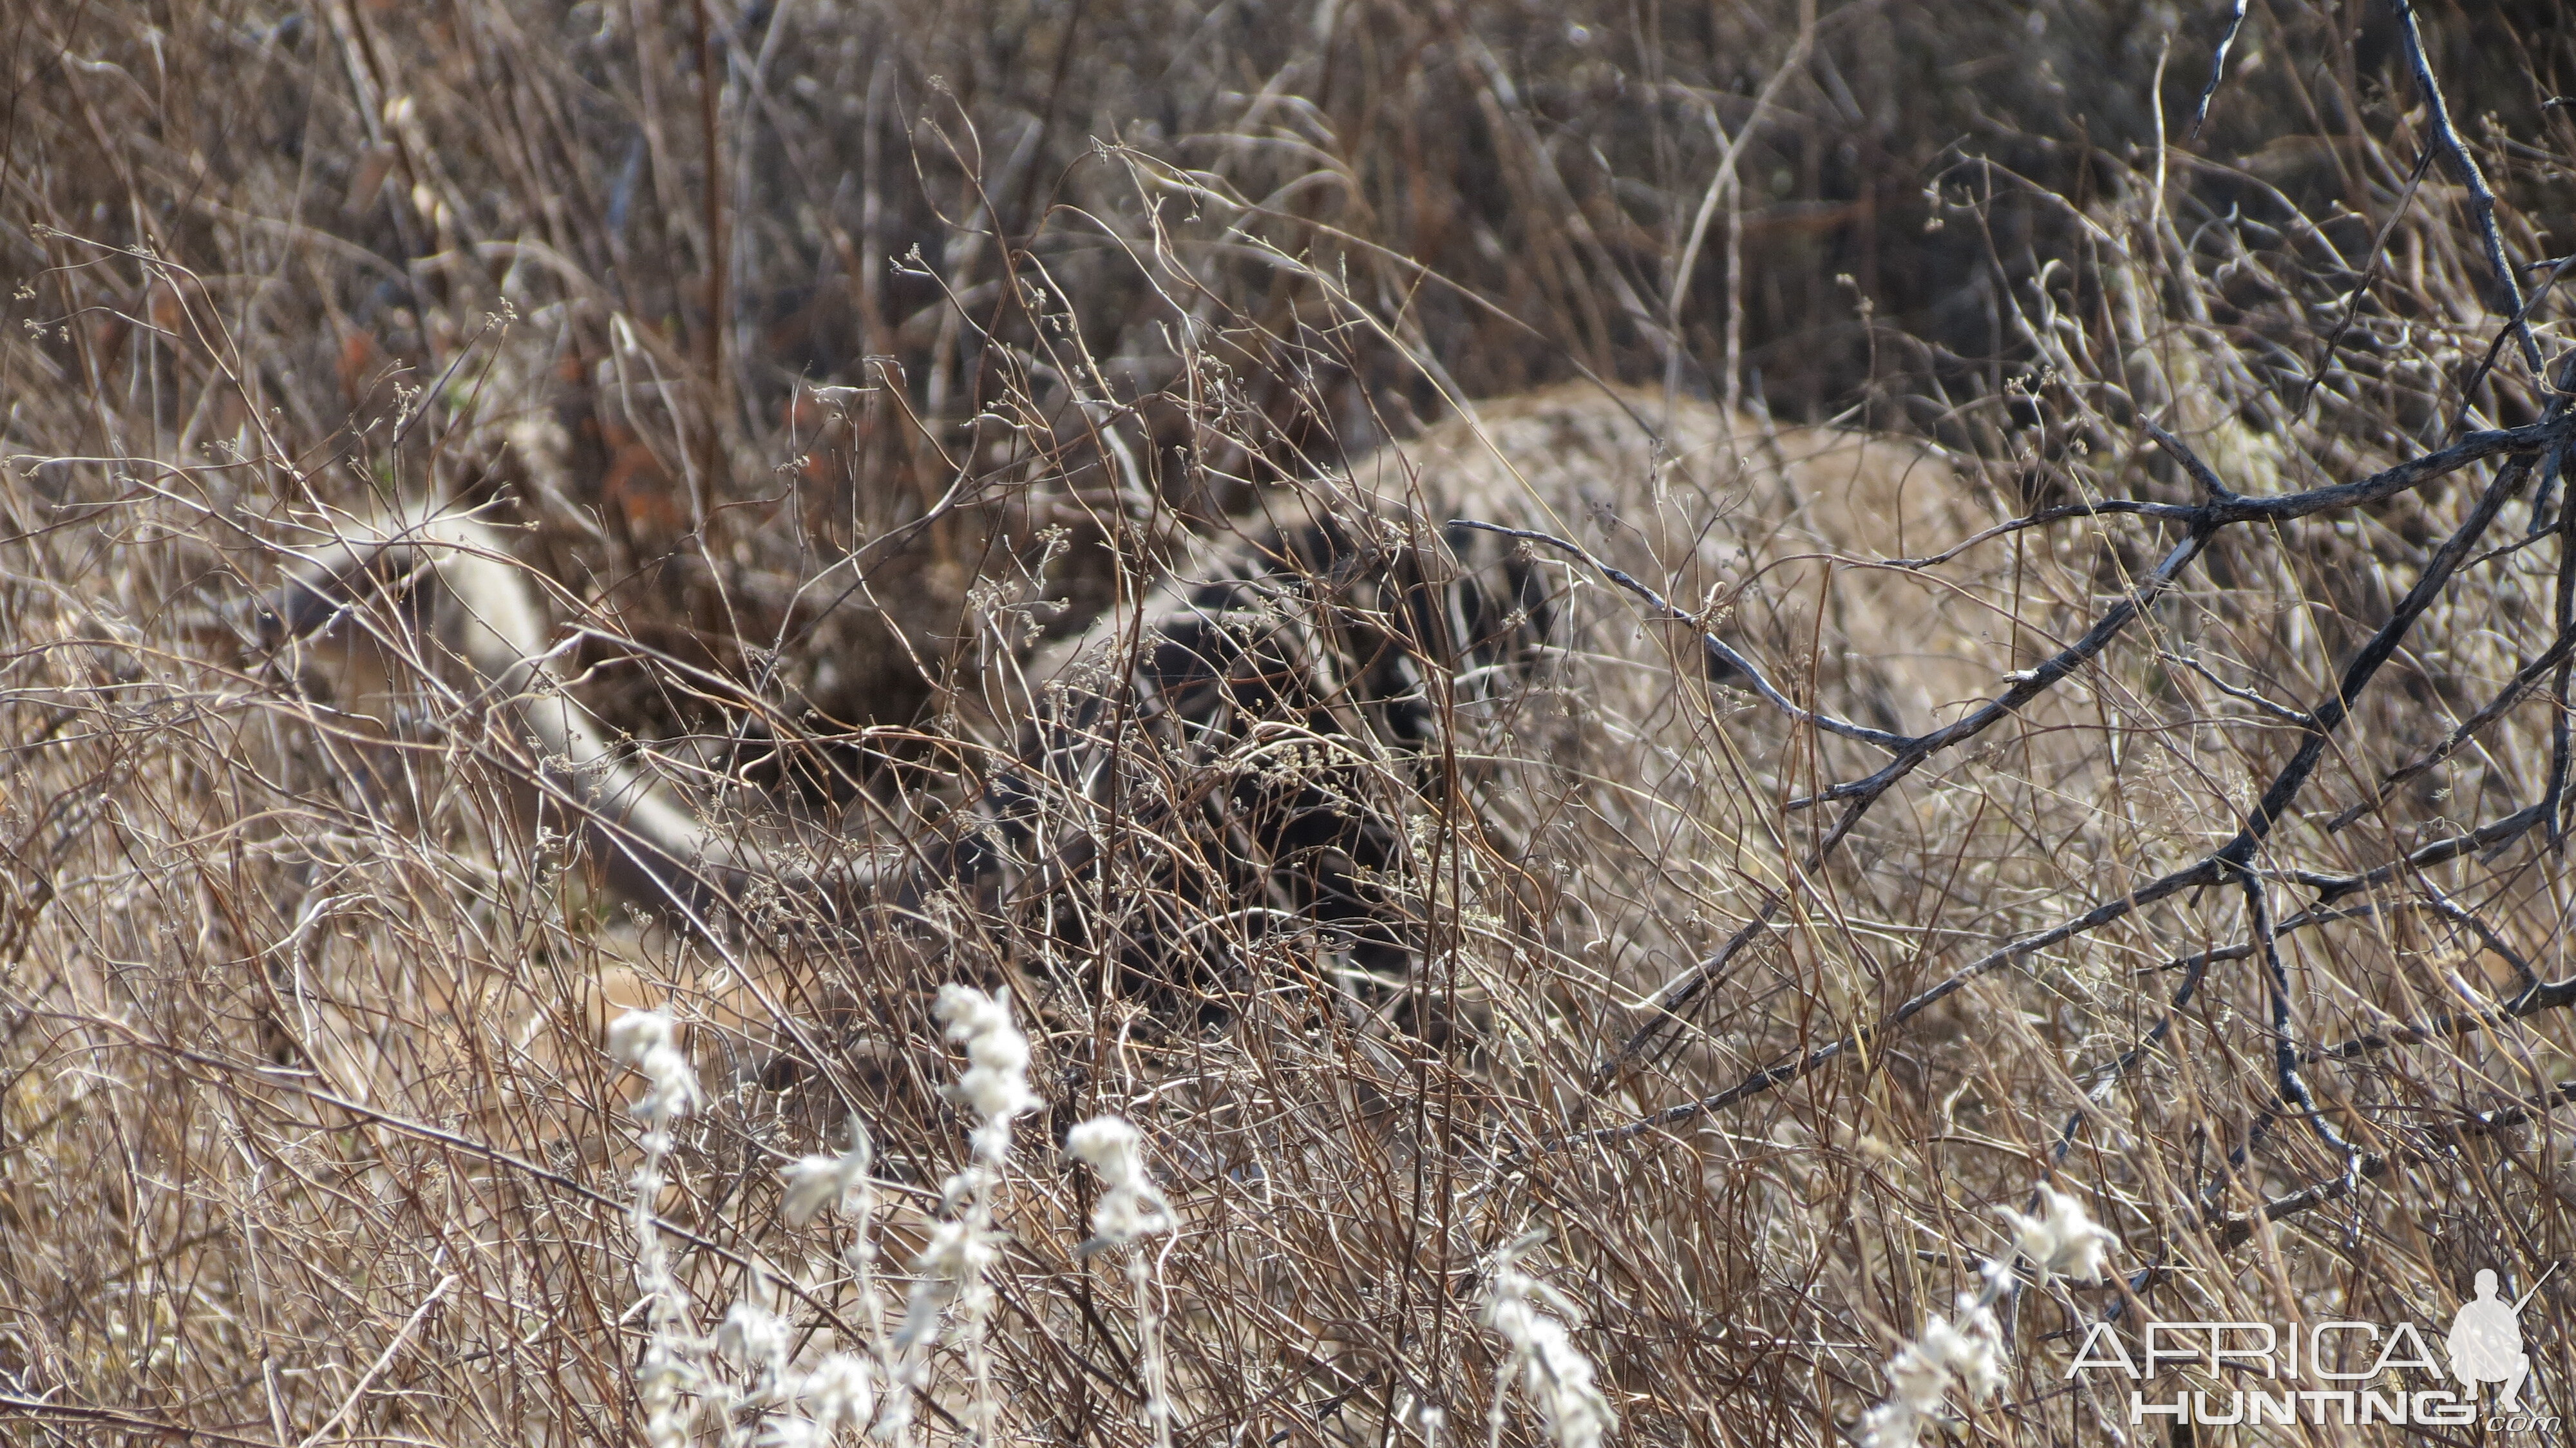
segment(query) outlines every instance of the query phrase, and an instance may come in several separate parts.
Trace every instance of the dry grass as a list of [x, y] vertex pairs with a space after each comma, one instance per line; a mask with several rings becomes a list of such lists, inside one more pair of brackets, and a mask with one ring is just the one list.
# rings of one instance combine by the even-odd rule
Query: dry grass
[[[1051, 1147], [1098, 1110], [1131, 1116], [1183, 1222], [1156, 1279], [1177, 1443], [1389, 1443], [1484, 1432], [1503, 1350], [1475, 1314], [1502, 1247], [1550, 1228], [1520, 1267], [1554, 1286], [1631, 1442], [1820, 1442], [1856, 1433], [1892, 1354], [2008, 1243], [1997, 1213], [2052, 1181], [2120, 1234], [2113, 1281], [2021, 1286], [2004, 1319], [2011, 1377], [1956, 1432], [2014, 1444], [2130, 1437], [2124, 1381], [2066, 1378], [2074, 1340], [2101, 1319], [2446, 1322], [2483, 1266], [2520, 1294], [2543, 1412], [2572, 1406], [2576, 1230], [2564, 783], [2576, 574], [2558, 368], [2576, 131], [2576, 37], [2547, 4], [2426, 8], [2426, 52], [2530, 303], [2526, 349], [2388, 14], [2321, 2], [2255, 7], [2205, 131], [2186, 134], [2216, 35], [2149, 5], [1310, 6], [680, 4], [61, 6], [7, 5], [0, 398], [0, 1433], [13, 1442], [624, 1442], [638, 1437], [633, 1082], [599, 1048], [611, 1011], [650, 1002], [688, 1019], [711, 1101], [683, 1124], [654, 1204], [703, 1330], [766, 1273], [808, 1354], [872, 1340], [845, 1224], [784, 1225], [779, 1171], [864, 1117], [879, 1140], [884, 1270], [905, 1271], [966, 1148], [931, 993], [948, 981], [1014, 986], [1044, 1101], [1001, 1184], [990, 1369], [1007, 1438], [1152, 1443], [1126, 1259], [1077, 1253], [1097, 1182]], [[1583, 375], [1749, 407], [1768, 436], [1836, 416], [1942, 444], [1940, 527], [2042, 518], [1919, 570], [1863, 566], [1953, 543], [1795, 511], [1715, 447], [1666, 477], [1555, 463], [1652, 523], [1630, 556], [1816, 707], [1901, 733], [1952, 721], [1978, 679], [2021, 706], [1970, 738], [1916, 739], [1890, 789], [1801, 804], [1890, 756], [1696, 680], [1692, 642], [1597, 584], [1519, 728], [1446, 707], [1437, 748], [1332, 777], [1399, 836], [1372, 885], [1409, 968], [1362, 981], [1329, 931], [1255, 931], [1229, 844], [1186, 823], [1219, 764], [1186, 746], [1122, 762], [1128, 793], [1057, 800], [1098, 861], [1077, 889], [745, 908], [705, 937], [635, 927], [556, 838], [522, 829], [525, 751], [397, 610], [384, 688], [319, 690], [256, 610], [295, 556], [400, 499], [490, 503], [583, 634], [561, 662], [642, 761], [745, 833], [898, 849], [1016, 758], [1022, 660], [1073, 639], [1256, 495], [1349, 510], [1353, 466], [1478, 399]], [[2246, 495], [2397, 479], [2297, 517], [2221, 516], [2192, 465]], [[2146, 588], [2153, 604], [2060, 678], [2045, 663]], [[1409, 481], [1430, 497], [1493, 498], [1472, 451]], [[916, 1426], [946, 1442], [970, 1405], [943, 1359]]]

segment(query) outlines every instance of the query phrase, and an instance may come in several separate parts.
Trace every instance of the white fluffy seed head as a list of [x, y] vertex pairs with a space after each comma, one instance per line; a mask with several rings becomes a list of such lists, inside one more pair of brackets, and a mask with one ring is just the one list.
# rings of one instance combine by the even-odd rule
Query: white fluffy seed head
[[1573, 1341], [1564, 1324], [1535, 1305], [1542, 1302], [1564, 1309], [1570, 1306], [1562, 1296], [1518, 1268], [1518, 1253], [1536, 1241], [1535, 1237], [1505, 1248], [1496, 1258], [1482, 1314], [1484, 1322], [1507, 1343], [1527, 1396], [1535, 1402], [1560, 1448], [1598, 1448], [1617, 1424], [1616, 1414], [1596, 1384], [1594, 1364]]
[[609, 1053], [623, 1064], [640, 1067], [648, 1052], [674, 1046], [676, 1033], [675, 1024], [668, 1015], [658, 1011], [632, 1010], [621, 1015], [608, 1026], [607, 1043]]
[[1133, 1174], [1141, 1172], [1139, 1132], [1129, 1121], [1114, 1115], [1102, 1115], [1079, 1123], [1068, 1132], [1066, 1146], [1068, 1152], [1092, 1166], [1114, 1185], [1122, 1184]]
[[1141, 1237], [1170, 1231], [1175, 1223], [1167, 1200], [1152, 1181], [1144, 1160], [1141, 1135], [1131, 1123], [1112, 1114], [1081, 1122], [1067, 1134], [1067, 1151], [1094, 1168], [1108, 1188], [1093, 1208], [1092, 1219], [1095, 1245], [1129, 1245]]
[[634, 1104], [637, 1113], [656, 1125], [662, 1125], [684, 1114], [703, 1099], [693, 1067], [677, 1050], [665, 1048], [648, 1054], [639, 1068], [648, 1077], [647, 1093]]
[[990, 1234], [969, 1221], [952, 1220], [938, 1223], [913, 1264], [919, 1275], [908, 1296], [905, 1316], [894, 1342], [897, 1349], [908, 1351], [928, 1344], [936, 1335], [943, 1312], [951, 1302], [984, 1291], [984, 1274], [999, 1257]]
[[647, 1078], [647, 1091], [632, 1107], [657, 1133], [703, 1099], [694, 1069], [679, 1047], [677, 1027], [668, 1015], [657, 1011], [629, 1011], [608, 1027], [607, 1042], [611, 1055]]
[[2042, 1287], [2059, 1275], [2082, 1281], [2100, 1280], [2108, 1251], [2119, 1243], [2115, 1234], [2091, 1219], [2080, 1200], [2043, 1183], [2035, 1215], [2004, 1209], [1999, 1212], [2015, 1232], [2014, 1249], [1980, 1267], [1983, 1292], [1959, 1297], [1957, 1324], [1933, 1315], [1916, 1341], [1903, 1344], [1887, 1366], [1891, 1396], [1865, 1413], [1859, 1437], [1862, 1448], [1917, 1448], [1928, 1425], [1940, 1419], [1954, 1391], [1969, 1402], [1982, 1401], [2000, 1390], [2004, 1380], [2002, 1333], [1989, 1305], [2012, 1287], [2014, 1259], [2027, 1260]]
[[1927, 1420], [1900, 1401], [1891, 1400], [1874, 1406], [1864, 1414], [1859, 1435], [1860, 1448], [1917, 1448]]
[[1860, 1437], [1864, 1448], [1911, 1448], [1920, 1441], [1925, 1427], [1941, 1418], [1953, 1393], [1972, 1403], [1991, 1397], [2005, 1382], [2000, 1328], [1990, 1309], [1978, 1298], [1963, 1296], [1959, 1302], [1960, 1318], [1956, 1325], [1937, 1315], [1929, 1317], [1919, 1340], [1903, 1344], [1885, 1368], [1891, 1385], [1891, 1397], [1865, 1414]]
[[990, 996], [960, 984], [943, 985], [934, 1003], [933, 1014], [944, 1024], [947, 1037], [962, 1044], [970, 1063], [956, 1087], [956, 1095], [980, 1120], [971, 1137], [978, 1156], [997, 1164], [1008, 1156], [1011, 1121], [1042, 1104], [1025, 1082], [1030, 1058], [1029, 1044], [1011, 1020], [1007, 988], [997, 988]]
[[829, 1443], [834, 1430], [844, 1424], [864, 1424], [874, 1409], [873, 1379], [867, 1362], [847, 1353], [832, 1353], [805, 1374], [796, 1391], [807, 1417], [820, 1434], [818, 1442]]
[[855, 1182], [844, 1171], [845, 1158], [810, 1154], [792, 1163], [781, 1172], [787, 1184], [781, 1213], [790, 1226], [802, 1227], [823, 1209], [840, 1201]]
[[717, 1341], [718, 1349], [745, 1366], [758, 1367], [783, 1362], [788, 1344], [788, 1325], [775, 1314], [753, 1302], [746, 1300], [733, 1303], [718, 1330]]
[[2038, 1212], [2031, 1216], [2006, 1208], [1998, 1212], [2014, 1230], [2017, 1251], [2029, 1263], [2043, 1288], [2060, 1275], [2079, 1282], [2098, 1281], [2104, 1275], [2108, 1250], [2119, 1244], [2116, 1234], [2091, 1219], [2080, 1199], [2042, 1184]]
[[821, 1210], [840, 1208], [849, 1195], [865, 1183], [872, 1161], [872, 1144], [861, 1121], [854, 1115], [850, 1118], [851, 1148], [839, 1156], [809, 1155], [791, 1164], [782, 1172], [787, 1184], [782, 1213], [789, 1225], [802, 1227]]

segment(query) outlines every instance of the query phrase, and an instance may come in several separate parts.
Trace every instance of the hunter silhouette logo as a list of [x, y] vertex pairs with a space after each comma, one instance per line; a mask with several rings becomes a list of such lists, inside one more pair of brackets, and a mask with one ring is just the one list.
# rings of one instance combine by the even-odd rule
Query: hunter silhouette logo
[[2523, 1347], [2518, 1314], [2538, 1290], [2538, 1285], [2508, 1305], [2497, 1298], [2497, 1274], [2492, 1270], [2480, 1270], [2475, 1279], [2476, 1295], [2456, 1313], [2446, 1340], [2453, 1374], [2474, 1397], [2485, 1383], [2505, 1384], [2496, 1404], [2499, 1413], [2519, 1413], [2519, 1394], [2529, 1374], [2529, 1358]]

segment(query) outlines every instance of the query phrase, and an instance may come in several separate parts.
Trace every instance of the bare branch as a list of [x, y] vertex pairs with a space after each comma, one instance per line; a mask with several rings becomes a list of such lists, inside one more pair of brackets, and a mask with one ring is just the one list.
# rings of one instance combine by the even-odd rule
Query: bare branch
[[2471, 211], [2492, 272], [2494, 295], [2490, 308], [2509, 320], [2528, 365], [2536, 375], [2542, 368], [2541, 354], [2524, 318], [2525, 306], [2519, 279], [2506, 251], [2496, 221], [2496, 198], [2456, 129], [2445, 98], [2426, 57], [2414, 0], [2398, 0], [2396, 7], [2404, 56], [2428, 111], [2433, 146], [2457, 181], [2469, 191]]

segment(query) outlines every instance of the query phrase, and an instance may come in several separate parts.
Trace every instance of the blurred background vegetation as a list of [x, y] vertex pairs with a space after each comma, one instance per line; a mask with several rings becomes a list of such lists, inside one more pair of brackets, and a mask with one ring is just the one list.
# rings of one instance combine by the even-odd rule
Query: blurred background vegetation
[[[517, 485], [559, 577], [575, 562], [645, 638], [779, 689], [818, 727], [918, 719], [955, 644], [962, 596], [1011, 504], [1099, 482], [1074, 395], [1145, 404], [1168, 441], [1192, 424], [1151, 398], [1175, 378], [1174, 328], [1214, 323], [1259, 445], [1204, 477], [1156, 469], [1174, 503], [1202, 506], [1211, 485], [1312, 469], [1307, 447], [1356, 449], [1470, 398], [1585, 374], [1755, 401], [1784, 419], [1851, 417], [1993, 450], [2039, 411], [1981, 412], [2034, 364], [2012, 301], [2055, 262], [2084, 290], [2085, 210], [2134, 191], [2203, 85], [2228, 7], [2161, 3], [1722, 4], [1172, 3], [397, 5], [13, 5], [1, 268], [16, 278], [7, 445], [16, 453], [187, 454], [234, 438], [256, 405], [324, 472], [471, 499]], [[2416, 114], [2384, 2], [2256, 6], [2204, 129], [2173, 154], [2193, 230], [2221, 217], [2278, 228], [2310, 215], [2344, 257], [2364, 256], [2392, 193], [2384, 143]], [[2516, 226], [2566, 212], [2571, 35], [2554, 3], [2436, 7], [2429, 44]], [[864, 597], [799, 596], [790, 578], [919, 514], [964, 471], [1012, 483], [872, 566]], [[1046, 291], [1081, 330], [1099, 379], [1027, 376]], [[611, 708], [656, 733], [710, 722], [640, 695]], [[185, 345], [220, 329], [245, 377], [224, 384]], [[781, 672], [746, 666], [735, 639], [802, 638]], [[1176, 248], [1198, 294], [1176, 295], [1145, 260]], [[880, 388], [846, 411], [818, 404], [811, 386]], [[2517, 233], [2524, 258], [2551, 257], [2566, 241]], [[106, 387], [145, 405], [106, 411], [84, 397]], [[141, 253], [186, 273], [184, 300]], [[1351, 326], [1339, 292], [1379, 320]]]

